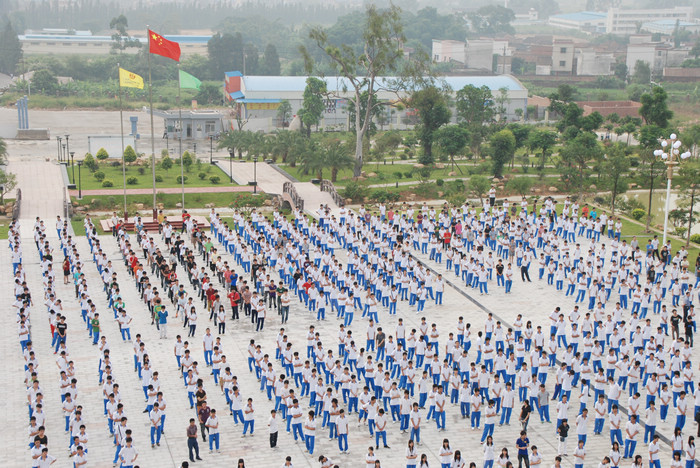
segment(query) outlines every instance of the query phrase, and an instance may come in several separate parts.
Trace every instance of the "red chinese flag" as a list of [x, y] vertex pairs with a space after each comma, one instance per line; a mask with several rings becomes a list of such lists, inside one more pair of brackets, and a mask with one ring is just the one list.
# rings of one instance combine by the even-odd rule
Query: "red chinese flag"
[[178, 61], [181, 53], [179, 44], [176, 42], [168, 40], [159, 34], [150, 30], [148, 31], [149, 37], [149, 53], [160, 55]]

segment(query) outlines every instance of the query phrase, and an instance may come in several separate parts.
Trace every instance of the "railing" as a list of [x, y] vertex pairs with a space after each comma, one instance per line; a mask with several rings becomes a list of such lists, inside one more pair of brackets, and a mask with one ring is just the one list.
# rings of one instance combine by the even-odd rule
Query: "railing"
[[340, 206], [344, 206], [344, 199], [337, 191], [333, 183], [329, 180], [323, 179], [320, 185], [320, 190], [324, 192], [328, 192], [331, 196], [336, 205]]
[[15, 202], [13, 208], [12, 218], [15, 222], [19, 217], [20, 213], [21, 199], [22, 198], [21, 189], [18, 188], [16, 191], [16, 197]]
[[283, 193], [288, 194], [292, 200], [293, 204], [294, 204], [295, 208], [304, 211], [304, 201], [298, 194], [292, 182], [284, 182], [283, 187]]

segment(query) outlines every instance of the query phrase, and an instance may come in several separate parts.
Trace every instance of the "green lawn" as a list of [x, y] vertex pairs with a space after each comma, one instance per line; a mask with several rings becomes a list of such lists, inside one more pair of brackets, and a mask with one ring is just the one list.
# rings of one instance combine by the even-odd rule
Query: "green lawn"
[[[255, 195], [248, 193], [199, 193], [185, 195], [185, 209], [205, 208], [206, 204], [212, 203], [217, 207], [226, 207], [235, 202], [249, 200], [260, 205], [266, 198], [264, 194]], [[72, 196], [72, 201], [96, 211], [108, 211], [112, 209], [122, 210], [123, 197], [119, 194], [113, 195], [86, 196], [81, 201]], [[136, 204], [143, 204], [143, 210], [150, 212], [152, 205], [152, 194], [144, 195], [127, 195], [127, 210], [132, 213], [136, 210]], [[176, 204], [181, 202], [182, 198], [181, 194], [170, 194], [156, 193], [157, 203], [163, 203], [165, 209], [176, 209]]]
[[[98, 171], [104, 173], [106, 180], [112, 180], [113, 187], [103, 187], [101, 182], [95, 177], [95, 173], [90, 172], [84, 165], [81, 169], [80, 174], [82, 190], [99, 189], [123, 189], [123, 177], [121, 165], [115, 167], [108, 163], [100, 163]], [[231, 185], [229, 176], [216, 166], [204, 163], [200, 165], [192, 165], [189, 173], [185, 172], [186, 181], [185, 185], [189, 187], [202, 187], [217, 186], [208, 179], [213, 176], [217, 176], [220, 180], [218, 185], [224, 184]], [[137, 184], [127, 184], [127, 188], [152, 188], [152, 175], [149, 167], [139, 166], [127, 166], [126, 175], [127, 180], [132, 177], [137, 177]], [[157, 166], [156, 170], [156, 177], [162, 177], [162, 182], [156, 182], [156, 188], [172, 188], [181, 186], [177, 179], [180, 175], [180, 167], [174, 165], [168, 172]], [[74, 170], [70, 164], [67, 168], [69, 178], [77, 187], [79, 174], [77, 164]], [[199, 173], [205, 174], [204, 179], [200, 178]], [[73, 180], [73, 171], [76, 175]]]
[[[389, 183], [397, 181], [418, 181], [418, 170], [413, 168], [413, 164], [401, 163], [392, 164], [388, 161], [387, 164], [368, 163], [363, 166], [363, 171], [368, 174], [373, 173], [377, 173], [376, 177], [368, 178], [367, 182], [371, 184], [384, 183]], [[292, 167], [288, 165], [279, 166], [293, 177], [302, 182], [307, 182], [317, 177], [317, 173], [303, 174], [300, 166]], [[334, 185], [343, 186], [352, 180], [353, 176], [353, 169], [346, 169], [338, 172], [337, 180]], [[450, 177], [448, 174], [452, 171], [452, 167], [446, 165], [444, 169], [433, 169], [430, 176], [431, 179], [446, 178]], [[329, 170], [324, 170], [322, 176], [326, 179], [330, 179], [331, 174]], [[400, 179], [395, 176], [395, 172], [401, 172], [402, 176]], [[462, 170], [466, 176], [466, 168], [462, 167]], [[410, 172], [412, 173], [409, 178], [405, 174]], [[461, 176], [456, 168], [457, 176]]]
[[4, 221], [0, 221], [0, 239], [7, 239], [8, 237], [9, 228], [10, 220], [2, 220]]

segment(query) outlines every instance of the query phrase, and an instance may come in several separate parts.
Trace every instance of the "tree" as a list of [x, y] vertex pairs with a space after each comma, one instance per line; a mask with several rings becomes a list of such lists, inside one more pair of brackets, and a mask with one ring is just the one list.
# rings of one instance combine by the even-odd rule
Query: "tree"
[[630, 162], [629, 157], [626, 152], [626, 148], [620, 143], [614, 143], [608, 150], [607, 158], [603, 165], [604, 171], [609, 184], [609, 188], [611, 193], [611, 205], [613, 216], [615, 212], [615, 203], [618, 195], [625, 192], [628, 186], [625, 176], [630, 166]]
[[162, 169], [166, 171], [166, 174], [173, 166], [173, 162], [169, 155], [165, 155], [161, 160], [160, 164]]
[[105, 148], [101, 147], [103, 148], [99, 148], [96, 154], [96, 158], [101, 161], [103, 161], [109, 158], [109, 155]]
[[628, 69], [625, 63], [621, 61], [620, 61], [615, 64], [614, 69], [614, 76], [625, 83], [627, 80]]
[[[449, 125], [441, 128], [434, 134], [434, 140], [440, 149], [449, 155], [454, 171], [455, 165], [454, 155], [462, 153], [469, 142], [469, 132], [465, 129], [457, 125]], [[457, 166], [460, 173], [462, 172], [461, 168]]]
[[[430, 80], [429, 62], [423, 53], [421, 60], [405, 63], [403, 45], [405, 38], [401, 21], [401, 10], [392, 4], [388, 9], [380, 10], [373, 4], [369, 4], [366, 9], [362, 29], [362, 40], [359, 48], [354, 48], [347, 43], [338, 43], [330, 40], [328, 32], [319, 26], [310, 30], [310, 37], [330, 61], [332, 66], [346, 81], [348, 90], [340, 94], [349, 95], [348, 100], [359, 111], [355, 113], [355, 157], [354, 174], [356, 178], [361, 175], [363, 159], [363, 139], [370, 127], [371, 117], [377, 108], [389, 104], [376, 99], [377, 91], [382, 91], [396, 94], [407, 89], [417, 82], [425, 83]], [[313, 67], [314, 60], [305, 48], [301, 48], [308, 70]], [[361, 104], [361, 96], [365, 91], [368, 95], [367, 105], [363, 112], [364, 120], [360, 114]], [[397, 73], [399, 78], [391, 80], [379, 78]]]
[[275, 76], [279, 76], [281, 68], [279, 56], [276, 47], [272, 44], [267, 44], [263, 56], [260, 73], [263, 75]]
[[0, 165], [7, 165], [7, 147], [6, 143], [4, 139], [0, 138]]
[[636, 172], [639, 177], [643, 180], [645, 185], [648, 185], [649, 189], [648, 198], [648, 206], [646, 224], [646, 232], [649, 232], [653, 200], [653, 194], [657, 180], [664, 175], [666, 171], [666, 167], [662, 160], [653, 154], [653, 149], [649, 148], [645, 148], [639, 151], [639, 165]]
[[288, 100], [285, 99], [281, 101], [279, 106], [277, 110], [277, 118], [283, 128], [287, 126], [292, 114], [292, 109], [291, 105]]
[[588, 161], [595, 160], [599, 160], [602, 154], [602, 150], [597, 140], [597, 136], [590, 132], [582, 132], [566, 143], [559, 153], [563, 166], [567, 169], [562, 176], [563, 180], [575, 186], [582, 187], [586, 178], [586, 171], [588, 167]]
[[234, 34], [227, 33], [223, 34], [217, 33], [211, 37], [207, 44], [207, 46], [211, 75], [220, 79], [226, 71], [235, 70], [243, 72], [243, 57], [244, 47], [242, 35], [239, 33]]
[[531, 131], [527, 141], [527, 145], [530, 150], [534, 152], [538, 149], [541, 149], [540, 168], [542, 170], [544, 169], [546, 160], [549, 150], [555, 146], [557, 139], [557, 134], [551, 131], [539, 129]]
[[495, 112], [493, 106], [494, 101], [493, 96], [489, 88], [485, 86], [478, 88], [472, 85], [467, 85], [456, 93], [456, 108], [458, 120], [464, 122], [470, 133], [471, 139], [471, 148], [474, 153], [478, 153], [482, 141], [488, 130], [487, 124], [494, 122]]
[[498, 5], [488, 5], [480, 8], [474, 12], [467, 15], [471, 24], [471, 30], [478, 35], [491, 35], [514, 34], [515, 30], [510, 23], [515, 20], [515, 14], [511, 9]]
[[417, 133], [421, 143], [423, 153], [419, 159], [419, 162], [426, 165], [432, 164], [434, 160], [432, 153], [432, 149], [434, 134], [441, 126], [449, 122], [450, 118], [450, 113], [445, 95], [436, 86], [430, 86], [415, 92], [412, 96], [409, 102], [410, 106], [418, 111], [420, 122], [417, 129]]
[[130, 47], [137, 48], [141, 48], [141, 42], [137, 39], [132, 39], [128, 33], [128, 20], [123, 14], [116, 17], [112, 18], [109, 25], [110, 29], [114, 29], [116, 31], [112, 36], [113, 42], [111, 46], [113, 51], [121, 51]]
[[10, 75], [15, 73], [18, 64], [22, 58], [22, 48], [17, 35], [17, 34], [9, 20], [5, 26], [0, 37], [0, 44], [3, 44], [0, 48], [0, 73], [4, 73]]
[[39, 70], [34, 73], [31, 79], [31, 83], [32, 89], [38, 91], [42, 94], [54, 94], [58, 88], [58, 81], [55, 75], [49, 70], [43, 69], [44, 70]]
[[668, 127], [669, 120], [673, 118], [673, 111], [668, 109], [667, 98], [668, 96], [665, 90], [659, 86], [655, 86], [650, 93], [644, 93], [641, 97], [642, 106], [640, 107], [639, 112], [645, 123], [649, 125], [655, 125], [663, 129]]
[[127, 145], [124, 151], [123, 158], [125, 163], [132, 163], [136, 161], [138, 157], [135, 151], [131, 145]]
[[690, 198], [690, 206], [689, 206], [687, 219], [688, 225], [686, 243], [686, 247], [689, 246], [692, 227], [696, 214], [694, 211], [695, 200], [697, 193], [700, 188], [700, 164], [696, 160], [692, 160], [683, 163], [680, 167], [679, 172], [681, 189], [684, 194]]
[[651, 80], [651, 70], [649, 64], [646, 62], [641, 60], [637, 60], [634, 66], [633, 74], [631, 78], [632, 82], [637, 84], [648, 85]]
[[493, 162], [493, 169], [494, 177], [500, 178], [502, 175], [504, 165], [513, 158], [516, 144], [515, 138], [510, 130], [504, 129], [492, 135], [489, 140], [490, 151]]
[[321, 151], [322, 152], [324, 165], [331, 170], [331, 182], [337, 182], [337, 175], [340, 170], [352, 168], [354, 163], [354, 158], [351, 156], [348, 145], [342, 140], [333, 140], [323, 144]]
[[212, 83], [202, 83], [195, 97], [195, 99], [199, 104], [204, 105], [210, 104], [217, 105], [221, 105], [222, 101], [222, 95], [220, 86]]
[[515, 192], [522, 197], [524, 197], [529, 193], [531, 188], [533, 184], [533, 179], [529, 177], [517, 177], [509, 180], [507, 184], [507, 188]]
[[182, 158], [182, 163], [184, 167], [185, 172], [190, 172], [191, 167], [194, 163], [192, 155], [187, 150], [183, 153]]
[[479, 198], [481, 204], [483, 205], [483, 196], [487, 193], [490, 188], [491, 184], [489, 180], [485, 177], [480, 175], [472, 175], [469, 179], [467, 186], [469, 192], [474, 196]]
[[0, 169], [0, 204], [4, 204], [4, 196], [14, 190], [17, 184], [16, 174], [7, 172], [7, 171]]
[[299, 111], [299, 115], [302, 123], [306, 128], [306, 135], [308, 139], [311, 134], [311, 126], [319, 124], [325, 109], [324, 97], [327, 93], [326, 82], [316, 77], [308, 77], [306, 81], [306, 86], [303, 95], [303, 102], [302, 107]]
[[680, 138], [684, 145], [689, 148], [693, 156], [697, 156], [700, 145], [700, 125], [696, 124], [683, 130], [680, 135]]

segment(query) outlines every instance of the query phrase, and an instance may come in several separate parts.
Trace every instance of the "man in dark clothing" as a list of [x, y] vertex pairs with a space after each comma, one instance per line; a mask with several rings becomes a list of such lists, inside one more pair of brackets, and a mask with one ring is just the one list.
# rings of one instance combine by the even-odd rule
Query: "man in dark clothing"
[[527, 437], [526, 431], [522, 430], [520, 436], [516, 441], [516, 446], [518, 451], [517, 455], [519, 466], [517, 467], [522, 468], [523, 463], [526, 468], [530, 468], [529, 461], [528, 451], [529, 447], [529, 440]]
[[195, 462], [195, 458], [193, 456], [193, 450], [196, 455], [196, 460], [202, 460], [199, 455], [199, 450], [197, 438], [197, 427], [194, 418], [190, 418], [190, 423], [186, 430], [188, 445], [189, 454], [189, 458], [191, 462]]

